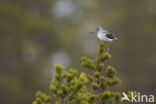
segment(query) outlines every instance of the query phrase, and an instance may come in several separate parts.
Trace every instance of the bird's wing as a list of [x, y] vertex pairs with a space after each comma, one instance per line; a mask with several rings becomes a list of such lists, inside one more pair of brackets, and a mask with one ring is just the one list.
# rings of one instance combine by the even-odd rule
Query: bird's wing
[[107, 38], [113, 39], [117, 39], [116, 36], [117, 35], [114, 35], [111, 31], [105, 30], [103, 30], [103, 33], [105, 33]]
[[106, 33], [106, 37], [111, 39], [115, 39], [116, 37], [114, 34], [110, 33]]

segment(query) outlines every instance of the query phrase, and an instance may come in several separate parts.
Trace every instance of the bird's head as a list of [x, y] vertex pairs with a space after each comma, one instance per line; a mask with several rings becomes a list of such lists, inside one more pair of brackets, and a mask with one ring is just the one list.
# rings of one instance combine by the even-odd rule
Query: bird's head
[[100, 32], [98, 31], [102, 30], [102, 27], [98, 27], [96, 30], [96, 32]]

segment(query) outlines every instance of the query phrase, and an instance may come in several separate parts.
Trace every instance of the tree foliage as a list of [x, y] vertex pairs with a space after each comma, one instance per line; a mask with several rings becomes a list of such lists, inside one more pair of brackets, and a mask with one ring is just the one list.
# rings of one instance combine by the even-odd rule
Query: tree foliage
[[51, 82], [50, 87], [50, 92], [52, 92], [48, 95], [39, 91], [36, 95], [36, 100], [32, 103], [35, 104], [51, 104], [52, 102], [56, 104], [109, 104], [116, 104], [121, 102], [121, 93], [112, 91], [109, 89], [120, 83], [120, 81], [116, 75], [116, 71], [114, 67], [109, 65], [106, 66], [105, 63], [112, 57], [109, 53], [105, 51], [105, 44], [101, 42], [98, 48], [98, 57], [93, 60], [85, 56], [81, 58], [82, 64], [82, 66], [91, 71], [91, 73], [82, 72], [78, 72], [78, 70], [74, 69], [69, 69], [69, 71], [63, 71], [64, 67], [60, 65], [57, 65], [55, 69], [57, 71], [56, 72]]

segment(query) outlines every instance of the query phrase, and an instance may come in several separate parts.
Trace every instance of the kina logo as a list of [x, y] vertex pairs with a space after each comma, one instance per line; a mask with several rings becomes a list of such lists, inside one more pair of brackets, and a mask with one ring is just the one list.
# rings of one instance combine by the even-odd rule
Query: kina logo
[[124, 101], [133, 102], [137, 103], [135, 102], [139, 103], [143, 103], [144, 102], [149, 103], [153, 103], [154, 101], [154, 95], [147, 95], [143, 94], [143, 95], [139, 93], [135, 94], [133, 93], [135, 92], [131, 92], [130, 97], [129, 99], [128, 95], [124, 92], [123, 93], [122, 92], [123, 96], [121, 100], [123, 102]]

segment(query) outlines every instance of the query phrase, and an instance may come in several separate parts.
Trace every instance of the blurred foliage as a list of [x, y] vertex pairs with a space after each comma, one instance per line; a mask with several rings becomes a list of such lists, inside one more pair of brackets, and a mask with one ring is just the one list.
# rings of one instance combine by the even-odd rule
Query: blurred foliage
[[59, 41], [58, 36], [54, 34], [56, 33], [51, 29], [52, 25], [52, 22], [50, 18], [49, 19], [49, 14], [48, 10], [50, 9], [51, 5], [51, 1], [47, 0], [43, 1], [27, 0], [29, 1], [22, 1], [14, 0], [16, 1], [8, 0], [1, 0], [0, 3], [0, 80], [0, 101], [2, 104], [5, 103], [19, 104], [21, 103], [26, 104], [31, 102], [30, 98], [31, 100], [33, 93], [32, 91], [38, 86], [43, 87], [47, 86], [45, 85], [44, 78], [40, 79], [41, 76], [43, 76], [41, 68], [45, 60], [51, 53], [55, 47], [60, 45], [56, 42]]
[[[34, 93], [39, 89], [46, 92], [50, 78], [53, 73], [51, 70], [55, 62], [54, 61], [60, 62], [60, 60], [67, 63], [67, 59], [62, 57], [58, 60], [54, 58], [55, 54], [62, 52], [67, 56], [68, 60], [66, 67], [72, 66], [81, 69], [78, 58], [83, 54], [88, 54], [89, 57], [93, 58], [96, 54], [95, 46], [97, 45], [97, 41], [94, 36], [88, 35], [88, 32], [94, 31], [97, 26], [101, 26], [105, 29], [110, 30], [117, 35], [119, 40], [112, 43], [114, 45], [109, 49], [113, 56], [112, 64], [118, 69], [118, 73], [123, 82], [121, 91], [134, 90], [141, 92], [156, 93], [155, 75], [156, 71], [156, 49], [154, 46], [156, 43], [156, 33], [155, 29], [156, 25], [156, 0], [119, 0], [121, 1], [113, 0], [95, 0], [91, 2], [90, 0], [0, 0], [0, 102], [3, 104], [27, 104], [32, 102]], [[88, 63], [93, 63], [85, 58], [88, 62], [84, 64], [88, 67]], [[69, 12], [62, 15], [62, 10]], [[99, 69], [104, 66], [99, 64]], [[93, 64], [92, 68], [95, 68]], [[89, 70], [85, 72], [90, 72]]]
[[[54, 76], [50, 85], [50, 89], [52, 93], [49, 95], [47, 95], [38, 91], [36, 95], [36, 100], [32, 103], [35, 104], [53, 104], [51, 103], [60, 104], [108, 104], [108, 103], [112, 104], [117, 103], [115, 104], [120, 104], [121, 102], [121, 94], [118, 92], [110, 91], [110, 87], [111, 88], [118, 84], [121, 81], [114, 75], [116, 74], [116, 70], [111, 66], [106, 66], [106, 70], [105, 67], [100, 67], [103, 63], [103, 66], [108, 59], [110, 59], [110, 54], [105, 52], [104, 49], [104, 42], [99, 45], [98, 57], [94, 60], [92, 60], [86, 57], [87, 56], [82, 57], [82, 66], [88, 68], [92, 73], [93, 74], [82, 72], [81, 71], [79, 75], [77, 70], [71, 69], [67, 72], [63, 72], [63, 67], [59, 65], [56, 66], [56, 72]], [[104, 58], [103, 57], [109, 57], [107, 58], [102, 59]]]

